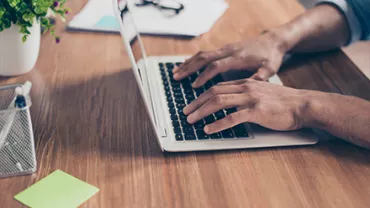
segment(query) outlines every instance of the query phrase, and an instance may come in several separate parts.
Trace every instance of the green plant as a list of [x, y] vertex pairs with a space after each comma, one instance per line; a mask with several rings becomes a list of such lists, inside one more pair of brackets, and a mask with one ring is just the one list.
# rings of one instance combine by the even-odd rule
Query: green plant
[[20, 27], [20, 33], [23, 34], [22, 41], [25, 42], [30, 34], [29, 29], [33, 24], [35, 20], [39, 22], [44, 29], [44, 33], [50, 31], [51, 35], [56, 38], [55, 39], [58, 44], [61, 38], [55, 35], [54, 26], [47, 17], [48, 11], [53, 13], [58, 16], [60, 16], [63, 21], [65, 20], [65, 16], [71, 11], [63, 6], [67, 0], [0, 0], [0, 32], [6, 29], [11, 27], [12, 24], [16, 25]]

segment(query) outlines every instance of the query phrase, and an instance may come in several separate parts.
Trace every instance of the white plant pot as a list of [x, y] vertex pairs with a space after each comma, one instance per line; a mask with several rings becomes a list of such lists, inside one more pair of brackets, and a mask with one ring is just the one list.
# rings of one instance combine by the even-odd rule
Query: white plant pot
[[19, 33], [19, 26], [13, 25], [8, 29], [6, 29], [0, 33], [0, 76], [14, 76], [21, 75], [27, 73], [32, 70], [36, 63], [39, 54], [41, 33], [40, 25], [36, 20], [32, 28], [29, 29], [31, 35], [29, 35], [27, 40], [24, 44], [22, 41], [22, 37], [23, 35]]

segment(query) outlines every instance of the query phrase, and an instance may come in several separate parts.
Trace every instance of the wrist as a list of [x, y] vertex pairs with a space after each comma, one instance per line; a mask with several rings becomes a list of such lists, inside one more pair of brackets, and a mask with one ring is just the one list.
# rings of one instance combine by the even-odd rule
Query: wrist
[[292, 30], [292, 27], [289, 25], [283, 25], [283, 26], [269, 30], [266, 34], [267, 35], [276, 42], [278, 49], [284, 54], [288, 53], [288, 52], [296, 46], [299, 42], [299, 40]]
[[332, 95], [328, 93], [324, 93], [316, 91], [308, 91], [308, 90], [303, 93], [301, 93], [301, 96], [304, 96], [304, 104], [301, 110], [302, 126], [306, 128], [313, 128], [326, 129], [327, 122], [325, 121], [325, 117], [326, 119], [328, 112], [330, 115], [330, 110], [333, 106], [328, 102], [332, 99], [330, 98]]

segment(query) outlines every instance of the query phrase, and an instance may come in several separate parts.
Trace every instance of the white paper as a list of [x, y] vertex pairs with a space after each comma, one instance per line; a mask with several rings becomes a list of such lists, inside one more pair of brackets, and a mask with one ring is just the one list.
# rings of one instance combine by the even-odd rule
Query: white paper
[[[131, 7], [139, 33], [166, 35], [174, 35], [197, 36], [209, 31], [215, 22], [221, 17], [228, 7], [228, 4], [221, 0], [179, 0], [184, 6], [184, 10], [180, 12], [180, 14], [173, 17], [165, 16], [160, 10], [153, 6], [135, 7]], [[117, 26], [113, 24], [108, 26], [102, 26], [97, 23], [103, 18], [114, 17], [113, 9], [111, 0], [90, 0], [77, 16], [75, 16], [68, 26], [69, 29], [109, 32], [120, 32]], [[134, 34], [134, 32], [127, 25], [129, 21], [124, 21], [125, 29], [127, 33]]]

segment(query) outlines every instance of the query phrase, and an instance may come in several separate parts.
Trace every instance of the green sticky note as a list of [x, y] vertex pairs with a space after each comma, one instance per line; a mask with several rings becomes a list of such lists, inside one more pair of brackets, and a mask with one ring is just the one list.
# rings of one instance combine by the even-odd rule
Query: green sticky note
[[64, 172], [60, 170], [56, 170], [56, 171], [36, 183], [27, 189], [21, 192], [14, 197], [17, 200], [30, 207], [35, 208], [75, 208], [79, 206], [99, 191], [99, 189]]

